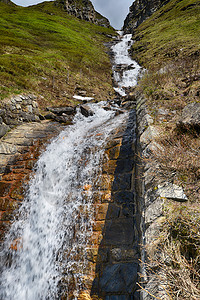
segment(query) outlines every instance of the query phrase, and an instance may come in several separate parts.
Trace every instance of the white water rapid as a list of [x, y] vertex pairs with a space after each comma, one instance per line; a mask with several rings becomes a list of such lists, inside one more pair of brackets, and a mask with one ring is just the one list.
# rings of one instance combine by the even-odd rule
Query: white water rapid
[[[4, 247], [8, 252], [6, 258], [10, 260], [3, 272], [1, 280], [1, 300], [27, 300], [58, 299], [58, 285], [64, 273], [70, 276], [73, 272], [73, 277], [76, 284], [76, 293], [81, 287], [81, 279], [84, 274], [86, 263], [84, 259], [84, 252], [87, 247], [89, 238], [92, 232], [93, 209], [92, 204], [92, 189], [86, 188], [91, 186], [95, 189], [93, 179], [97, 180], [99, 172], [99, 164], [104, 152], [104, 144], [111, 131], [122, 122], [126, 114], [114, 118], [115, 111], [106, 111], [101, 107], [104, 103], [90, 105], [95, 112], [94, 116], [86, 118], [79, 113], [75, 116], [74, 125], [67, 127], [47, 148], [38, 161], [36, 173], [31, 181], [26, 198], [20, 209], [19, 214], [13, 224], [7, 237], [7, 241]], [[18, 250], [12, 250], [10, 246], [17, 238], [18, 242]], [[73, 259], [78, 255], [79, 259]]]
[[121, 36], [121, 41], [116, 44], [112, 47], [112, 51], [114, 52], [115, 62], [115, 64], [113, 68], [114, 78], [115, 82], [117, 83], [117, 87], [114, 88], [116, 92], [120, 94], [122, 96], [126, 96], [126, 88], [132, 87], [136, 85], [139, 73], [141, 71], [141, 67], [138, 65], [136, 61], [132, 60], [129, 54], [129, 51], [133, 43], [132, 36], [132, 34], [127, 34], [123, 36], [122, 37], [123, 32], [119, 32], [120, 38]]

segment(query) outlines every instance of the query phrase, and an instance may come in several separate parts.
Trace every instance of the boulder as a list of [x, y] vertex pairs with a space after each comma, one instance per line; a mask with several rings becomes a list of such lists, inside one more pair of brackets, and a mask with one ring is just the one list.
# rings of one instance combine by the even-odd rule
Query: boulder
[[93, 116], [94, 114], [94, 113], [88, 105], [81, 105], [80, 108], [82, 115], [84, 115], [86, 117]]
[[54, 114], [58, 116], [62, 116], [64, 114], [71, 115], [75, 114], [76, 110], [76, 108], [74, 107], [69, 106], [65, 107], [48, 107], [47, 110]]
[[9, 131], [10, 127], [3, 123], [1, 124], [0, 125], [0, 137], [4, 136], [8, 131]]
[[185, 129], [183, 130], [192, 129], [199, 131], [200, 129], [200, 104], [199, 102], [195, 102], [186, 106], [183, 110], [180, 118], [178, 122], [177, 123], [177, 127], [180, 129]]
[[67, 123], [72, 121], [72, 120], [71, 116], [70, 116], [66, 114], [60, 115], [62, 116], [58, 115], [55, 114], [51, 112], [44, 116], [46, 118], [44, 119], [53, 120], [60, 123]]
[[188, 199], [183, 190], [182, 187], [176, 185], [171, 183], [166, 183], [163, 185], [158, 185], [158, 189], [157, 191], [161, 198], [171, 199], [180, 202], [184, 202], [188, 200]]

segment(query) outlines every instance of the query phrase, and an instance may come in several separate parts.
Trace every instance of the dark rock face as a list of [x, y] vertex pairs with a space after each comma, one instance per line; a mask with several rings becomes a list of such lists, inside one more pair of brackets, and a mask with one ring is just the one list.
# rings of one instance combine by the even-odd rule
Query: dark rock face
[[104, 189], [106, 194], [104, 199], [101, 195], [101, 203], [96, 210], [97, 214], [97, 223], [94, 229], [95, 234], [98, 229], [97, 225], [103, 223], [102, 238], [99, 245], [96, 263], [95, 278], [93, 282], [91, 291], [92, 299], [96, 297], [99, 299], [114, 300], [135, 300], [139, 299], [136, 282], [138, 281], [139, 262], [140, 254], [140, 213], [136, 202], [135, 187], [135, 157], [136, 127], [135, 125], [136, 121], [135, 110], [131, 110], [125, 124], [121, 124], [120, 131], [117, 131], [113, 140], [108, 142], [106, 154], [109, 160], [104, 162], [103, 169], [103, 173], [106, 179], [112, 178], [112, 185], [106, 184], [110, 188], [106, 192], [105, 180], [103, 180], [103, 186], [100, 186], [98, 190]]
[[107, 19], [96, 12], [90, 0], [56, 0], [55, 3], [55, 5], [59, 6], [65, 10], [66, 10], [68, 14], [72, 15], [80, 19], [94, 23], [101, 26], [108, 27], [110, 26], [108, 19]]
[[130, 11], [126, 18], [124, 22], [123, 31], [124, 29], [125, 33], [133, 33], [136, 28], [145, 20], [149, 17], [156, 11], [164, 5], [170, 1], [168, 0], [136, 0], [132, 5], [130, 8]]
[[88, 105], [82, 105], [80, 106], [81, 112], [85, 117], [93, 116], [94, 114], [94, 113], [90, 108]]
[[59, 116], [60, 116], [64, 114], [71, 115], [75, 114], [76, 110], [74, 107], [68, 106], [66, 107], [48, 107], [47, 110]]
[[9, 0], [0, 0], [0, 2], [2, 2], [8, 4], [14, 4]]

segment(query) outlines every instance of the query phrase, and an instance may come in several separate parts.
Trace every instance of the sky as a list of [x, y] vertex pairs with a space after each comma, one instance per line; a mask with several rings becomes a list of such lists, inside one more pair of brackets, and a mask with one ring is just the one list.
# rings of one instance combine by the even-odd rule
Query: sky
[[[133, 0], [91, 0], [96, 10], [103, 15], [108, 18], [112, 26], [116, 29], [120, 29], [123, 25], [124, 20], [129, 11], [129, 8], [133, 2]], [[32, 5], [43, 2], [44, 1], [36, 0], [12, 0], [15, 4], [23, 6], [27, 6]]]

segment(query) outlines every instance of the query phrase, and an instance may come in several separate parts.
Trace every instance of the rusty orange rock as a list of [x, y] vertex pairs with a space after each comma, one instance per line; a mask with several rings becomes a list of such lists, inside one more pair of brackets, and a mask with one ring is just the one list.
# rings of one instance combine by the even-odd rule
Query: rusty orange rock
[[91, 184], [88, 184], [84, 185], [83, 189], [86, 191], [87, 191], [91, 190], [92, 186]]
[[12, 243], [11, 242], [10, 248], [15, 251], [17, 251], [21, 249], [22, 249], [22, 239], [20, 238], [15, 239]]
[[82, 291], [79, 296], [78, 299], [79, 300], [92, 300], [91, 295], [90, 297], [90, 292], [87, 290], [83, 291]]

